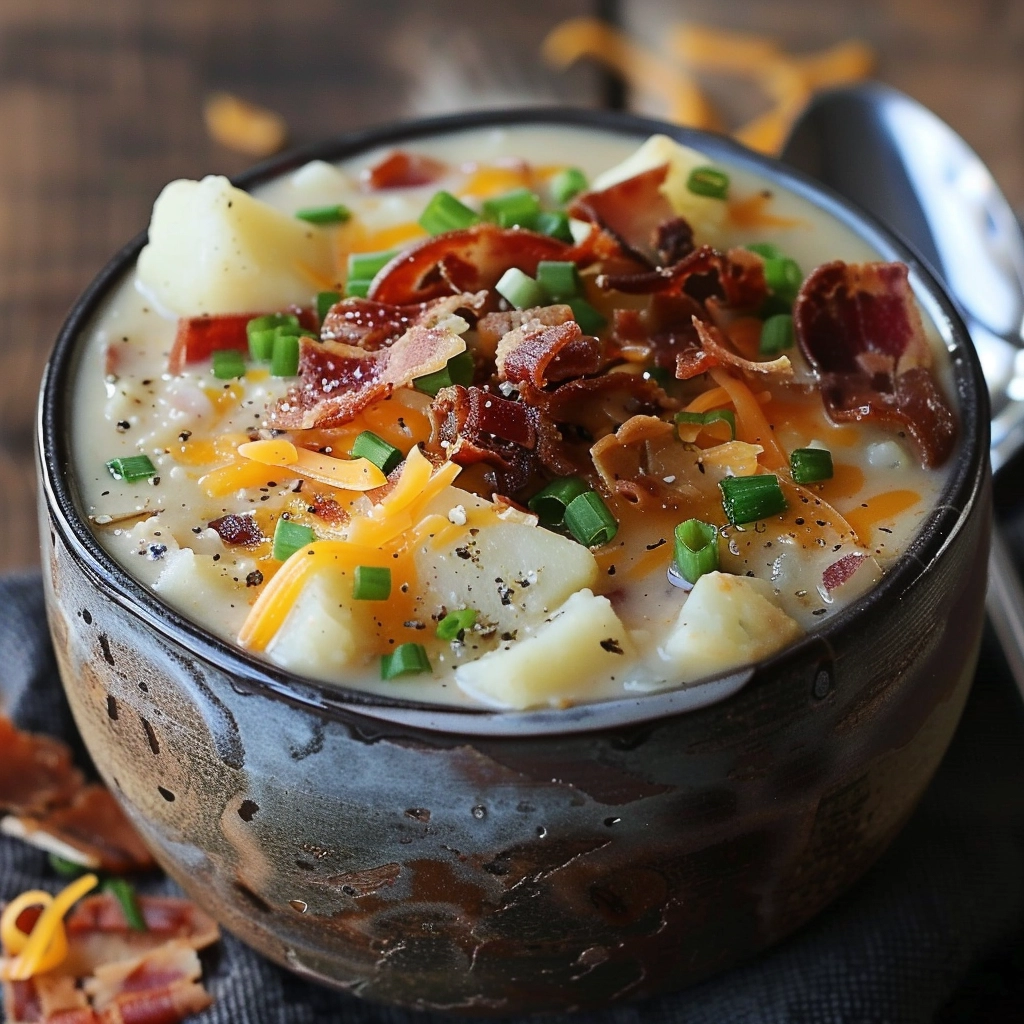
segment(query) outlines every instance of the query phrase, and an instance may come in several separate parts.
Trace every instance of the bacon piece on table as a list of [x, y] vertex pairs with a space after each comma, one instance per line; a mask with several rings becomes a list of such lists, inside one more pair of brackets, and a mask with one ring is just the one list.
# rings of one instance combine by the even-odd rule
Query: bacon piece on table
[[70, 749], [62, 742], [43, 735], [27, 733], [17, 729], [9, 719], [0, 715], [0, 786], [0, 810], [21, 815], [42, 815], [49, 807], [69, 802], [83, 785], [83, 775], [73, 764]]
[[839, 261], [820, 266], [805, 281], [794, 305], [794, 326], [800, 348], [818, 375], [826, 409], [833, 421], [876, 421], [906, 431], [916, 446], [921, 463], [928, 468], [943, 464], [952, 451], [957, 429], [954, 415], [931, 370], [931, 352], [908, 280], [908, 268], [902, 263], [847, 264]]

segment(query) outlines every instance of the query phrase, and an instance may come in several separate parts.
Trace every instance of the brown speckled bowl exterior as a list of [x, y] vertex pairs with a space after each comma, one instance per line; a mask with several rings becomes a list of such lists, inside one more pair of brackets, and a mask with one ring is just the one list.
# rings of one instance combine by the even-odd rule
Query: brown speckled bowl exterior
[[741, 960], [791, 932], [851, 884], [883, 851], [912, 810], [952, 737], [970, 684], [982, 624], [989, 514], [987, 407], [980, 370], [954, 311], [913, 256], [864, 216], [799, 177], [717, 138], [619, 115], [552, 110], [463, 116], [369, 132], [285, 157], [244, 179], [250, 185], [314, 157], [343, 158], [373, 146], [484, 124], [535, 122], [589, 125], [642, 137], [657, 129], [760, 171], [819, 201], [891, 257], [908, 261], [919, 296], [950, 339], [964, 438], [943, 500], [913, 548], [875, 591], [817, 633], [754, 671], [732, 677], [719, 701], [683, 713], [667, 699], [644, 698], [572, 714], [451, 712], [306, 684], [233, 650], [165, 608], [105, 555], [83, 521], [68, 467], [68, 390], [83, 326], [138, 253], [140, 238], [117, 257], [73, 310], [48, 370], [40, 414], [41, 509], [50, 623], [73, 715], [97, 766], [165, 868], [193, 898], [243, 940], [281, 964], [373, 1000], [419, 1008], [485, 1014], [595, 1007], [677, 988]]

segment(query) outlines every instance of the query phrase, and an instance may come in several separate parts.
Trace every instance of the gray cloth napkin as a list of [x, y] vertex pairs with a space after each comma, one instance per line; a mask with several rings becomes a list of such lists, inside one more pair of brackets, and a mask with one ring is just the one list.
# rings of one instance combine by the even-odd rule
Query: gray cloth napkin
[[[991, 637], [986, 636], [974, 688], [953, 744], [912, 819], [883, 858], [849, 893], [790, 939], [743, 966], [677, 994], [580, 1016], [543, 1018], [583, 1024], [917, 1024], [1024, 1020], [1024, 709]], [[195, 1024], [306, 1024], [335, 1021], [356, 1024], [429, 1024], [450, 1018], [378, 1007], [296, 978], [227, 936], [206, 963], [206, 985], [217, 1001]], [[46, 629], [40, 580], [34, 573], [0, 577], [0, 661], [5, 709], [22, 728], [49, 733], [72, 743], [85, 766], [86, 761], [64, 701]], [[0, 902], [28, 888], [58, 888], [60, 884], [41, 852], [0, 836]], [[169, 880], [144, 885], [149, 891], [174, 892]]]

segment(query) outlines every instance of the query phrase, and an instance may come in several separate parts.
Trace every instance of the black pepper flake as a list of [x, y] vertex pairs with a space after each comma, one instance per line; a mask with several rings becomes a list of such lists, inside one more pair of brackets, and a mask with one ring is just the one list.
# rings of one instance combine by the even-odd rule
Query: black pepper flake
[[116, 427], [119, 432], [126, 432], [130, 427], [130, 422], [126, 420], [122, 420], [117, 422]]
[[468, 560], [472, 557], [471, 553], [467, 547], [458, 547], [455, 549], [455, 553], [460, 559]]
[[608, 638], [599, 642], [602, 649], [608, 652], [621, 655], [624, 654], [620, 641], [614, 638]]
[[889, 534], [892, 534], [893, 532], [890, 528], [880, 527], [878, 527], [879, 531], [882, 532]]
[[826, 608], [820, 608], [812, 611], [812, 615], [818, 616], [826, 614]]
[[189, 430], [184, 430], [179, 433], [178, 438], [182, 443], [187, 442], [191, 437], [193, 433]]
[[798, 526], [802, 526], [805, 524], [805, 520], [801, 517], [797, 517], [794, 522]]
[[616, 567], [614, 564], [609, 566], [607, 573], [610, 576], [614, 576], [616, 573]]
[[655, 550], [666, 544], [667, 542], [665, 538], [661, 538], [655, 543], [646, 545], [646, 550], [650, 551]]
[[221, 557], [220, 553], [215, 553], [212, 557], [213, 562], [214, 561], [219, 561]]
[[261, 585], [264, 581], [263, 573], [258, 569], [249, 573], [246, 577], [246, 587], [253, 587]]

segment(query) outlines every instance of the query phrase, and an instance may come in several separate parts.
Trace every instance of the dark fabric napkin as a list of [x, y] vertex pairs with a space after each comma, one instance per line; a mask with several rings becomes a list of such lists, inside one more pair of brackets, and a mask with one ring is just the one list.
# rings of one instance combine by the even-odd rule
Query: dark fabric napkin
[[[544, 1018], [587, 1024], [826, 1024], [903, 1024], [1024, 1020], [1024, 708], [991, 636], [986, 636], [973, 691], [953, 744], [912, 819], [880, 862], [844, 897], [793, 937], [747, 964], [679, 994], [576, 1017]], [[429, 1024], [449, 1018], [382, 1008], [300, 980], [226, 936], [207, 964], [206, 983], [217, 1002], [194, 1020], [199, 1024], [298, 1024], [326, 1021], [360, 1024]], [[71, 742], [85, 759], [64, 700], [46, 630], [41, 584], [36, 573], [0, 577], [0, 687], [5, 709], [21, 728], [53, 734]], [[61, 884], [40, 851], [0, 836], [0, 902], [30, 888], [58, 889]], [[150, 891], [173, 892], [170, 881], [153, 881]]]

